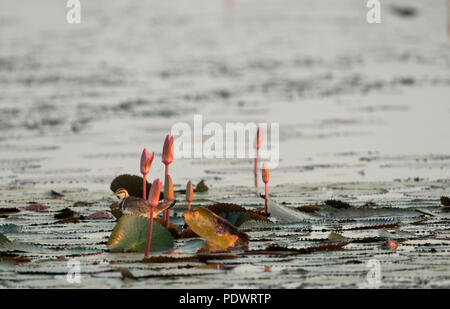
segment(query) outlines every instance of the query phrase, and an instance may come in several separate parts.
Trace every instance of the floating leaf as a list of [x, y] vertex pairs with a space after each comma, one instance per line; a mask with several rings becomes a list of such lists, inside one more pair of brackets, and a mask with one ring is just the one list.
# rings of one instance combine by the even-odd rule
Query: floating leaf
[[202, 207], [191, 211], [185, 212], [184, 214], [185, 221], [194, 232], [199, 235], [207, 241], [207, 244], [211, 250], [225, 250], [229, 248], [233, 248], [247, 246], [249, 241], [248, 235], [243, 232], [239, 231], [236, 227], [226, 220], [207, 209]]
[[298, 210], [303, 212], [310, 213], [316, 213], [320, 211], [320, 206], [312, 205], [308, 205], [304, 206], [301, 206], [297, 207]]
[[268, 213], [277, 219], [277, 223], [285, 224], [286, 223], [292, 223], [317, 218], [317, 216], [310, 214], [299, 212], [293, 209], [291, 209], [285, 206], [280, 205], [268, 199]]
[[[247, 209], [241, 206], [236, 204], [226, 203], [215, 203], [217, 204], [210, 205], [205, 208], [224, 218], [234, 225], [238, 226], [248, 220], [269, 221], [266, 217], [259, 214], [253, 211]], [[241, 215], [235, 218], [235, 222], [230, 221], [227, 217], [228, 212], [241, 213]]]
[[198, 192], [199, 193], [208, 191], [209, 188], [208, 187], [205, 183], [204, 180], [201, 180], [196, 186], [194, 192]]
[[112, 218], [110, 214], [106, 211], [99, 211], [94, 213], [93, 213], [84, 218], [87, 220], [95, 220], [110, 219]]
[[21, 211], [17, 208], [0, 208], [0, 215], [9, 214], [17, 213]]
[[72, 210], [68, 208], [65, 208], [61, 210], [56, 214], [54, 216], [55, 219], [67, 219], [72, 218], [79, 217], [79, 214]]
[[346, 241], [349, 239], [337, 233], [333, 232], [331, 232], [328, 237], [328, 240], [331, 241], [335, 242], [336, 241]]
[[344, 246], [348, 244], [350, 242], [339, 242], [337, 243], [328, 243], [310, 247], [297, 249], [293, 248], [287, 248], [276, 245], [271, 245], [267, 247], [264, 251], [269, 252], [290, 252], [298, 254], [307, 254], [315, 252], [326, 251], [332, 251], [341, 250]]
[[11, 245], [12, 243], [8, 238], [1, 233], [0, 234], [0, 248], [7, 247]]
[[0, 251], [10, 251], [31, 252], [38, 252], [47, 253], [52, 251], [49, 249], [42, 248], [32, 244], [24, 243], [23, 243], [19, 241], [10, 241], [6, 236], [1, 233], [0, 234]]
[[58, 198], [64, 197], [64, 195], [56, 191], [52, 190], [51, 190], [50, 194], [53, 198], [57, 199]]
[[[147, 240], [149, 229], [149, 219], [144, 217], [133, 215], [127, 215], [122, 216], [114, 228], [107, 243], [107, 247], [112, 251], [118, 251], [127, 250], [135, 252], [144, 252], [146, 248]], [[155, 252], [173, 248], [173, 238], [169, 231], [158, 223], [159, 222], [153, 221], [153, 227], [151, 245], [151, 252]]]
[[396, 223], [380, 224], [375, 225], [359, 226], [346, 229], [347, 230], [358, 230], [377, 229], [388, 229], [397, 227], [401, 224], [398, 222], [394, 222]]
[[20, 256], [13, 254], [3, 254], [1, 255], [0, 256], [0, 261], [12, 261], [16, 264], [14, 265], [20, 265], [31, 261], [31, 259]]
[[390, 232], [385, 229], [383, 229], [378, 231], [379, 237], [383, 238], [400, 239], [406, 239], [410, 238], [414, 236], [415, 235], [409, 232], [399, 230], [395, 230], [391, 232]]
[[250, 215], [248, 213], [244, 212], [225, 212], [223, 213], [219, 213], [218, 215], [237, 227], [241, 225], [250, 219]]
[[121, 268], [119, 269], [120, 271], [122, 276], [122, 280], [125, 282], [134, 282], [138, 280], [129, 270], [130, 269], [125, 268]]
[[247, 221], [241, 225], [240, 226], [241, 229], [262, 228], [272, 228], [276, 225], [275, 224], [269, 221], [250, 220], [248, 221]]
[[93, 205], [95, 202], [80, 201], [76, 201], [73, 205], [73, 207], [84, 207]]
[[450, 205], [450, 198], [446, 196], [442, 196], [440, 199], [441, 204], [445, 207], [449, 207]]
[[338, 209], [345, 209], [352, 208], [352, 207], [349, 203], [340, 201], [341, 200], [327, 200], [323, 203], [325, 203], [325, 205]]
[[15, 224], [3, 224], [5, 225], [0, 225], [0, 233], [17, 233], [21, 231], [22, 231], [22, 227]]
[[434, 214], [429, 211], [425, 209], [416, 208], [415, 211], [416, 211], [425, 215], [434, 216], [436, 215]]
[[24, 206], [24, 210], [31, 211], [43, 211], [47, 209], [49, 207], [38, 203], [32, 203], [25, 207]]

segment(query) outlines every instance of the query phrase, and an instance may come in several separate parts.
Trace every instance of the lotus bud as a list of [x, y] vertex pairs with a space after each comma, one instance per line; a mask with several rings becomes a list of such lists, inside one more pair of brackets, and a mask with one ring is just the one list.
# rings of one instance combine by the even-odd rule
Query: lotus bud
[[165, 175], [164, 192], [164, 198], [168, 201], [170, 201], [174, 199], [174, 194], [173, 183], [171, 178], [170, 175]]
[[158, 205], [159, 201], [160, 193], [162, 185], [162, 184], [159, 178], [158, 178], [152, 184], [149, 196], [149, 202], [150, 206], [155, 207]]
[[191, 181], [188, 181], [186, 188], [186, 201], [191, 202], [192, 202], [193, 198], [193, 186]]
[[166, 165], [171, 164], [173, 161], [173, 136], [171, 135], [167, 135], [165, 140], [163, 149], [162, 158], [162, 162]]
[[150, 168], [154, 157], [154, 151], [150, 156], [148, 151], [145, 147], [142, 153], [140, 163], [140, 167], [141, 173], [145, 175], [149, 173], [150, 172]]
[[262, 172], [262, 178], [263, 182], [267, 184], [269, 181], [269, 171], [267, 167], [267, 164], [265, 163], [263, 163]]

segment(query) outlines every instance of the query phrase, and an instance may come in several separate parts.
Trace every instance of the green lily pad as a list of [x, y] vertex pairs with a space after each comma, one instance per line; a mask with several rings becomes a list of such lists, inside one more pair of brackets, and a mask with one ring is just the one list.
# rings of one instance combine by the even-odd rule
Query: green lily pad
[[244, 222], [243, 224], [239, 226], [242, 229], [261, 228], [272, 228], [276, 225], [275, 224], [269, 221], [251, 220]]
[[[114, 228], [107, 243], [107, 247], [112, 251], [121, 251], [144, 252], [146, 247], [149, 229], [149, 219], [144, 217], [133, 215], [127, 215], [122, 216]], [[150, 252], [157, 252], [173, 248], [174, 245], [172, 236], [168, 230], [155, 221], [154, 220], [153, 225], [151, 248]]]
[[328, 236], [328, 240], [331, 241], [340, 241], [338, 242], [342, 241], [346, 241], [349, 239], [337, 233], [333, 232], [331, 232]]
[[382, 229], [378, 231], [379, 237], [383, 238], [394, 239], [406, 239], [414, 237], [414, 234], [413, 234], [409, 232], [399, 230], [395, 230], [391, 232], [390, 232], [385, 229]]
[[232, 224], [237, 227], [239, 226], [250, 219], [250, 215], [248, 213], [240, 212], [225, 212], [223, 213], [219, 213], [218, 215], [228, 221]]
[[0, 252], [16, 251], [25, 252], [36, 252], [47, 253], [52, 251], [51, 249], [43, 248], [32, 244], [20, 242], [21, 241], [13, 241], [9, 240], [6, 236], [1, 233], [0, 234]]
[[17, 233], [21, 231], [22, 231], [22, 227], [15, 224], [3, 224], [5, 225], [0, 225], [0, 233]]
[[10, 240], [5, 236], [1, 233], [0, 234], [0, 248], [7, 247], [8, 247], [12, 244]]

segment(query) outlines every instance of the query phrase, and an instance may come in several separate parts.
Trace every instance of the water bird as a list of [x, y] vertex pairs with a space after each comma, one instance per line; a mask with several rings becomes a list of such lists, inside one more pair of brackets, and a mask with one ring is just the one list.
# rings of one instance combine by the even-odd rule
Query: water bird
[[[150, 218], [151, 207], [146, 199], [135, 197], [128, 194], [127, 190], [123, 188], [119, 188], [114, 194], [116, 196], [120, 199], [120, 203], [116, 203], [111, 206], [111, 210], [116, 217], [119, 213], [119, 217], [124, 214], [132, 214]], [[163, 211], [172, 207], [176, 204], [176, 200], [171, 201], [167, 201], [159, 204], [153, 208], [153, 217], [157, 216]], [[158, 197], [159, 200], [159, 194]]]

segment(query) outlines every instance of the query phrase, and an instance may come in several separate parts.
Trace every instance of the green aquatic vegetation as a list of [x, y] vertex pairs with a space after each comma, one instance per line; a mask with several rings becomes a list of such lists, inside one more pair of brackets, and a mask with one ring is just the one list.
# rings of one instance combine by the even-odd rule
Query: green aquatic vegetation
[[18, 233], [22, 231], [22, 227], [15, 224], [2, 224], [4, 225], [0, 225], [0, 233]]
[[14, 240], [14, 241], [9, 240], [6, 236], [1, 233], [0, 234], [0, 252], [21, 252], [42, 253], [47, 253], [52, 252], [52, 250], [45, 248], [32, 244]]
[[379, 237], [383, 238], [392, 239], [406, 239], [413, 238], [416, 236], [412, 233], [400, 230], [394, 230], [390, 232], [389, 231], [385, 229], [382, 229], [378, 231]]
[[[148, 234], [149, 232], [149, 219], [144, 217], [133, 215], [123, 215], [119, 220], [112, 232], [107, 243], [107, 247], [112, 251], [121, 251], [144, 252], [146, 248]], [[174, 245], [173, 238], [169, 231], [156, 221], [153, 224], [152, 241], [151, 252], [158, 252], [173, 248]]]

